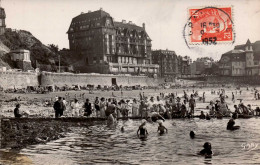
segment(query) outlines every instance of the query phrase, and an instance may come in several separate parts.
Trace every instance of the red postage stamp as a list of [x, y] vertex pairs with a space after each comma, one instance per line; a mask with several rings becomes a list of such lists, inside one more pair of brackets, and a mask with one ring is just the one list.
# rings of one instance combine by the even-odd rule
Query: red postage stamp
[[218, 8], [214, 7], [207, 7], [205, 8], [191, 8], [188, 10], [189, 16], [189, 20], [187, 24], [188, 28], [186, 29], [188, 30], [186, 35], [190, 44], [196, 44], [215, 45], [219, 43], [233, 43], [234, 39], [233, 25], [232, 16], [232, 8], [230, 7], [222, 7]]

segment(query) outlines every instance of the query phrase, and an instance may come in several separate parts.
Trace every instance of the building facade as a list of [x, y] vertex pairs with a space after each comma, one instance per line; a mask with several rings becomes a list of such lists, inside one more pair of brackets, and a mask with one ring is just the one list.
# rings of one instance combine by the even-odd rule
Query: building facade
[[5, 20], [6, 16], [4, 8], [1, 7], [1, 4], [0, 6], [0, 35], [3, 35], [5, 32], [6, 27]]
[[256, 41], [256, 42], [252, 44], [248, 38], [248, 41], [243, 45], [239, 45], [234, 48], [234, 50], [232, 50], [223, 54], [220, 60], [219, 65], [220, 75], [231, 76], [251, 76], [260, 75], [260, 41]]
[[177, 76], [178, 72], [178, 59], [176, 54], [174, 51], [166, 50], [155, 50], [153, 51], [152, 52], [152, 63], [154, 64], [158, 64], [159, 66], [159, 71], [158, 73], [160, 77], [170, 78], [174, 78]]
[[15, 67], [16, 68], [24, 70], [22, 71], [34, 70], [34, 69], [31, 64], [30, 56], [30, 52], [29, 50], [21, 49], [17, 49], [19, 50], [14, 50], [10, 52], [11, 54], [11, 60], [14, 61]]
[[136, 25], [130, 21], [128, 23], [124, 20], [121, 22], [116, 22], [109, 14], [101, 9], [100, 10], [81, 14], [72, 19], [72, 21], [68, 31], [68, 36], [70, 48], [71, 51], [75, 52], [79, 58], [79, 62], [74, 65], [75, 69], [81, 72], [110, 73], [118, 74], [122, 73], [139, 74], [157, 74], [159, 67], [160, 66], [152, 64], [151, 57], [151, 40], [145, 29], [145, 24], [141, 27]]
[[192, 63], [192, 59], [188, 56], [178, 56], [178, 64], [179, 74], [182, 75], [190, 75], [191, 73], [191, 66], [190, 64]]
[[211, 68], [214, 61], [212, 60], [214, 59], [203, 58], [199, 58], [195, 61], [194, 61], [190, 64], [191, 70], [191, 75], [198, 75], [205, 74], [206, 70]]

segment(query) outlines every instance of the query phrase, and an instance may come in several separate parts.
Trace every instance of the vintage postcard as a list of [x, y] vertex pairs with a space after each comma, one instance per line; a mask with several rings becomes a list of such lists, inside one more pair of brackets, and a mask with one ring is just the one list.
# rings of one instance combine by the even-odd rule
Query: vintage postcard
[[163, 164], [172, 165], [215, 164], [213, 165], [232, 164], [241, 165], [260, 164], [259, 146], [260, 138], [260, 0], [254, 0], [54, 0], [0, 0], [0, 164], [47, 165], [102, 164], [125, 164], [156, 165]]

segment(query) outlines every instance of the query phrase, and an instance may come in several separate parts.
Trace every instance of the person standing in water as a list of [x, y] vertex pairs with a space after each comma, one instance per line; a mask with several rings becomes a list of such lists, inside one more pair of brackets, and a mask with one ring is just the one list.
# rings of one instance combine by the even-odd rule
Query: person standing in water
[[100, 107], [100, 116], [101, 118], [105, 118], [106, 117], [105, 113], [106, 107], [106, 102], [104, 97], [101, 98]]
[[72, 113], [73, 117], [79, 117], [80, 113], [80, 106], [77, 99], [74, 99], [74, 103], [73, 101], [71, 104]]
[[89, 104], [89, 99], [86, 99], [86, 101], [83, 107], [84, 109], [84, 116], [85, 116], [89, 117], [92, 113], [92, 107], [90, 102]]
[[191, 116], [194, 116], [194, 110], [196, 106], [196, 102], [194, 98], [194, 95], [192, 94], [191, 93], [191, 97], [189, 101], [190, 112]]
[[159, 124], [157, 132], [159, 132], [160, 136], [161, 135], [165, 133], [164, 131], [166, 131], [167, 134], [168, 132], [168, 131], [166, 127], [164, 125], [163, 127], [162, 121], [158, 121]]
[[100, 117], [100, 104], [99, 99], [97, 96], [94, 102], [94, 106], [96, 111], [96, 117]]
[[136, 99], [134, 97], [132, 105], [132, 117], [136, 117], [140, 116], [139, 113], [139, 106], [141, 105], [138, 104]]
[[[148, 132], [146, 128], [145, 129], [146, 121], [144, 118], [142, 121], [142, 123], [139, 127], [137, 131], [137, 136], [142, 139], [147, 137], [148, 136]], [[140, 135], [139, 133], [140, 131]]]

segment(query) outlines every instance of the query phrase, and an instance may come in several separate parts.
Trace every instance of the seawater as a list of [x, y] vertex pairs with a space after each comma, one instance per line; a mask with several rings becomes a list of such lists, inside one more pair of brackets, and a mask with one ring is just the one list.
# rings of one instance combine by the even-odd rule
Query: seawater
[[[241, 126], [240, 130], [230, 131], [226, 130], [226, 124], [229, 119], [213, 119], [209, 120], [191, 119], [180, 119], [168, 120], [163, 123], [168, 130], [167, 134], [161, 136], [157, 133], [158, 123], [147, 123], [147, 127], [149, 135], [146, 141], [138, 139], [136, 133], [141, 120], [130, 120], [124, 121], [120, 120], [117, 124], [108, 126], [105, 122], [91, 122], [88, 127], [72, 127], [72, 132], [67, 133], [66, 137], [46, 144], [31, 145], [21, 150], [20, 154], [30, 160], [32, 164], [42, 165], [51, 164], [129, 164], [260, 164], [260, 146], [257, 145], [260, 143], [260, 118], [253, 118], [249, 119], [235, 119], [236, 125]], [[212, 158], [206, 158], [197, 154], [203, 147], [204, 142], [211, 142], [212, 148], [214, 154]], [[196, 138], [191, 140], [188, 133], [192, 130], [196, 132]], [[121, 132], [121, 126], [124, 126], [125, 131]]]

